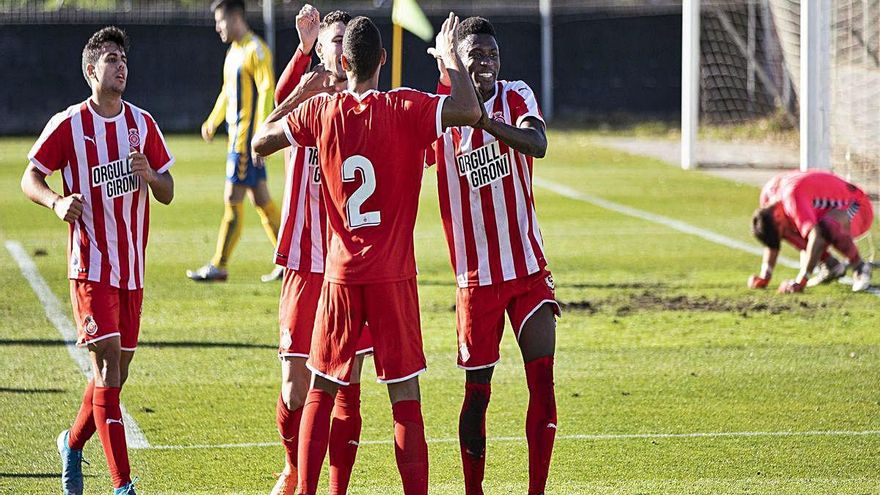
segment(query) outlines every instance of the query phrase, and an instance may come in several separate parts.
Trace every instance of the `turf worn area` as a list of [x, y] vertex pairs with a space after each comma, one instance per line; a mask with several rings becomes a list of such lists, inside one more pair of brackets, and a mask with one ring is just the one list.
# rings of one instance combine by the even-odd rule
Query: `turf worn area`
[[[755, 256], [537, 188], [538, 214], [564, 314], [558, 325], [556, 381], [560, 424], [547, 494], [639, 494], [643, 493], [732, 494], [880, 494], [880, 299], [833, 283], [794, 297], [746, 290], [745, 281], [761, 264]], [[177, 195], [169, 208], [153, 202], [141, 344], [122, 400], [154, 448], [130, 451], [134, 475], [140, 476], [139, 494], [266, 494], [284, 462], [273, 420], [280, 372], [275, 352], [278, 284], [260, 284], [259, 275], [270, 271], [272, 251], [252, 207], [246, 206], [245, 232], [234, 254], [227, 284], [196, 285], [184, 278], [184, 270], [202, 265], [212, 254], [222, 210], [223, 143], [204, 144], [193, 136], [169, 136]], [[84, 380], [8, 250], [1, 248], [0, 265], [0, 494], [57, 494], [59, 464], [53, 440], [74, 419]], [[547, 158], [536, 163], [536, 176], [604, 199], [668, 217], [750, 243], [748, 228], [759, 190], [593, 146], [584, 132], [553, 132]], [[439, 220], [435, 171], [427, 171], [416, 234], [423, 330], [429, 369], [421, 381], [430, 454], [431, 494], [463, 494], [456, 426], [463, 389], [463, 373], [455, 367], [454, 284]], [[69, 313], [65, 267], [66, 227], [52, 213], [26, 201], [17, 186], [32, 139], [1, 139], [0, 144], [0, 241], [20, 241]], [[488, 417], [487, 494], [526, 494], [527, 468], [524, 423], [527, 396], [522, 362], [511, 333], [506, 334]], [[384, 387], [374, 383], [372, 364], [365, 371], [363, 395], [364, 428], [350, 494], [401, 494], [393, 455], [390, 409]], [[97, 438], [86, 447], [86, 494], [110, 493], [109, 477]], [[270, 185], [279, 204], [282, 177], [280, 161], [270, 162]], [[772, 286], [795, 272], [779, 268]]]

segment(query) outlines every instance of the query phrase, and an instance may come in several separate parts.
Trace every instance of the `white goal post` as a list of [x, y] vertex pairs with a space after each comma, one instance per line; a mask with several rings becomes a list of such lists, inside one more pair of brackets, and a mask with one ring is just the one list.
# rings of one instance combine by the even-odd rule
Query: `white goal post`
[[[681, 167], [686, 170], [698, 167], [697, 150], [701, 110], [701, 87], [704, 76], [718, 78], [725, 87], [717, 88], [719, 94], [740, 99], [726, 108], [732, 113], [741, 111], [750, 115], [760, 113], [754, 108], [762, 104], [755, 92], [757, 85], [763, 91], [765, 100], [774, 101], [790, 121], [800, 124], [800, 169], [831, 169], [831, 105], [832, 0], [804, 0], [800, 2], [789, 0], [682, 0], [682, 83], [681, 106]], [[799, 33], [775, 34], [774, 10], [792, 15], [799, 24]], [[782, 45], [792, 39], [799, 44], [799, 61], [777, 60], [773, 57], [784, 58], [784, 47], [768, 48], [771, 44]], [[716, 50], [726, 58], [710, 68], [700, 57], [704, 47], [708, 50]], [[782, 70], [770, 74], [765, 66], [774, 61], [781, 64]], [[797, 88], [789, 78], [788, 71], [799, 68]], [[701, 39], [701, 32], [716, 33], [712, 39]], [[764, 49], [760, 57], [756, 39], [760, 36]], [[711, 21], [715, 27], [701, 25], [701, 16]], [[743, 93], [735, 97], [728, 95], [738, 89]], [[728, 87], [734, 79], [741, 87]], [[732, 120], [742, 120], [742, 116], [737, 113]], [[762, 25], [758, 27], [759, 12]]]

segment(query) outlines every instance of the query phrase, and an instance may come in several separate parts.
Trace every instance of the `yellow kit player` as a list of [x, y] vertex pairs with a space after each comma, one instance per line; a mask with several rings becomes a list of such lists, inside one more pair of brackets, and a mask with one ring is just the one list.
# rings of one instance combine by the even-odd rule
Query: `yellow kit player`
[[[250, 142], [256, 129], [273, 109], [275, 82], [272, 55], [265, 42], [251, 31], [246, 21], [244, 0], [215, 0], [211, 5], [215, 20], [215, 28], [223, 42], [230, 45], [226, 55], [223, 72], [224, 80], [222, 90], [210, 115], [202, 126], [201, 132], [203, 139], [210, 142], [221, 123], [226, 122], [229, 138], [224, 196], [225, 212], [222, 220], [215, 254], [211, 261], [199, 269], [187, 271], [187, 276], [194, 281], [224, 281], [228, 278], [227, 266], [232, 252], [240, 237], [243, 225], [243, 199], [248, 193], [262, 220], [263, 226], [274, 248], [276, 242], [280, 219], [279, 211], [271, 198], [266, 182], [266, 171], [261, 160], [251, 154]], [[262, 277], [263, 282], [280, 279], [281, 271], [277, 268], [271, 273]]]

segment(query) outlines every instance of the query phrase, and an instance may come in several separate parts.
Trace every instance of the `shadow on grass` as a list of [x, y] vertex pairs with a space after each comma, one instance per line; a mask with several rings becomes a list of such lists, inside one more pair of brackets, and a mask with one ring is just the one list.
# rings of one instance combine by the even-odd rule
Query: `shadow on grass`
[[67, 392], [63, 389], [54, 388], [44, 389], [36, 389], [14, 388], [0, 387], [0, 394], [4, 393], [17, 394], [57, 394]]
[[0, 472], [0, 478], [13, 478], [36, 479], [51, 479], [60, 478], [61, 474], [59, 473], [8, 473]]
[[[140, 341], [137, 346], [145, 348], [161, 348], [165, 347], [172, 348], [219, 348], [242, 349], [278, 349], [275, 345], [235, 342], [190, 341]], [[50, 347], [63, 346], [74, 342], [69, 342], [62, 339], [0, 339], [0, 347], [7, 346], [40, 347]]]

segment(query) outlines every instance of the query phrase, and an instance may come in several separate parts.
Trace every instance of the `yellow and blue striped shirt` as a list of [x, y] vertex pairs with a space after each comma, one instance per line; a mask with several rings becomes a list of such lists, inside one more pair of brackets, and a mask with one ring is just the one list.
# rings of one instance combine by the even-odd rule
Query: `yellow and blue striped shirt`
[[205, 123], [216, 130], [225, 119], [229, 137], [229, 152], [247, 154], [250, 150], [250, 141], [258, 125], [264, 121], [273, 108], [274, 103], [275, 79], [271, 52], [265, 42], [252, 32], [248, 32], [241, 40], [233, 42], [227, 52], [224, 65], [224, 80], [223, 87], [212, 111]]

